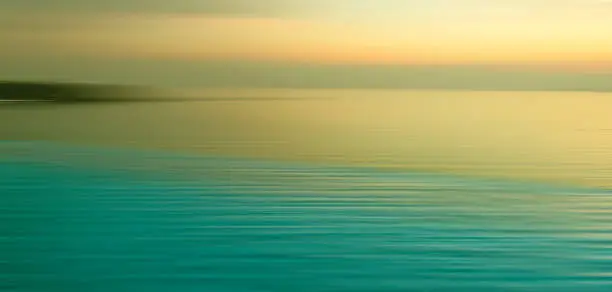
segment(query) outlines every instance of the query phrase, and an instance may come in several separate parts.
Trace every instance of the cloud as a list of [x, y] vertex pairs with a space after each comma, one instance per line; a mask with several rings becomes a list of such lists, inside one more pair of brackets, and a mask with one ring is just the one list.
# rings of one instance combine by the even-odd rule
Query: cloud
[[5, 10], [32, 11], [66, 11], [71, 12], [80, 11], [122, 13], [197, 13], [220, 14], [261, 15], [274, 15], [283, 11], [283, 1], [277, 0], [256, 1], [248, 0], [177, 0], [173, 1], [161, 0], [106, 0], [102, 1], [88, 0], [3, 0], [0, 4], [0, 9]]
[[[114, 54], [126, 49], [130, 51], [135, 47], [141, 47], [155, 38], [154, 34], [162, 34], [161, 38], [184, 38], [185, 33], [175, 30], [172, 24], [176, 19], [187, 18], [233, 18], [256, 19], [264, 18], [277, 19], [291, 17], [288, 2], [280, 0], [255, 1], [249, 0], [181, 0], [170, 1], [160, 0], [105, 0], [101, 1], [83, 0], [0, 0], [0, 56], [39, 55], [53, 56], [59, 54], [98, 54], [101, 50]], [[169, 46], [162, 42], [162, 47]]]
[[26, 17], [15, 14], [0, 13], [0, 55], [27, 57], [45, 55], [95, 56], [101, 58], [203, 59], [240, 57], [245, 58], [256, 58], [268, 56], [277, 56], [281, 58], [294, 58], [303, 55], [321, 54], [316, 50], [342, 47], [346, 50], [347, 42], [358, 37], [356, 33], [347, 32], [343, 27], [331, 27], [315, 22], [264, 17], [211, 17], [205, 14], [113, 14], [58, 12], [32, 12]]
[[[172, 56], [177, 57], [193, 55], [225, 54], [243, 50], [255, 51], [268, 40], [283, 43], [283, 38], [289, 38], [295, 30], [303, 31], [309, 29], [309, 25], [298, 21], [261, 17], [210, 17], [206, 14], [139, 14], [82, 12], [84, 13], [64, 12], [31, 12], [26, 15], [0, 12], [0, 51], [0, 55], [53, 55], [57, 54], [80, 55], [94, 55], [100, 57], [135, 57], [139, 58]], [[265, 31], [270, 32], [267, 37], [261, 33]]]

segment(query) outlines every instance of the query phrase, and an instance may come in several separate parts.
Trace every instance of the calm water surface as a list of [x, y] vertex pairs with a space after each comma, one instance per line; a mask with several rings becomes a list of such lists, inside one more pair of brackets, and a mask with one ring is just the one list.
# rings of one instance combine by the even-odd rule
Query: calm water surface
[[[492, 291], [609, 291], [612, 286], [612, 198], [606, 189], [610, 139], [606, 131], [610, 119], [604, 114], [607, 101], [602, 94], [502, 93], [480, 93], [380, 93], [375, 102], [369, 92], [347, 96], [335, 94], [333, 98], [317, 99], [183, 103], [0, 107], [0, 133], [6, 141], [0, 144], [0, 291]], [[334, 162], [349, 162], [361, 166], [332, 166]], [[377, 166], [402, 167], [403, 171], [382, 169]], [[519, 182], [527, 180], [551, 183]]]
[[[566, 182], [606, 187], [612, 185], [612, 121], [609, 111], [612, 106], [612, 96], [608, 93], [552, 92], [470, 92], [367, 90], [247, 90], [202, 92], [193, 96], [211, 98], [206, 101], [179, 103], [119, 103], [52, 106], [0, 106], [0, 138], [7, 140], [40, 140], [144, 148], [158, 148], [184, 152], [226, 154], [243, 156], [330, 163], [382, 166], [395, 168]], [[222, 101], [220, 97], [233, 99]]]

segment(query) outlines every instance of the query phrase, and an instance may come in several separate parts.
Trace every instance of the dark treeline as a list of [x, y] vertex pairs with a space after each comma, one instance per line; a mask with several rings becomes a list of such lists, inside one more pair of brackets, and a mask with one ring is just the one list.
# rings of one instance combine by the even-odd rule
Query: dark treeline
[[144, 99], [139, 96], [138, 89], [127, 86], [89, 84], [67, 83], [39, 82], [7, 81], [0, 81], [0, 101], [42, 101], [63, 103], [86, 102], [134, 101]]

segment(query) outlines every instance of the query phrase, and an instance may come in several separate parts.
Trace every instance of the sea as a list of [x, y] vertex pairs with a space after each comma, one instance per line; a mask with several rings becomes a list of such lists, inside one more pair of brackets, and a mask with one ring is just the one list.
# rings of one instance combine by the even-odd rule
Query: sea
[[531, 92], [253, 89], [177, 92], [194, 100], [58, 104], [13, 102], [0, 105], [0, 291], [32, 292], [113, 291], [233, 291], [335, 291], [385, 292], [390, 291], [612, 291], [612, 117], [612, 94], [588, 92]]

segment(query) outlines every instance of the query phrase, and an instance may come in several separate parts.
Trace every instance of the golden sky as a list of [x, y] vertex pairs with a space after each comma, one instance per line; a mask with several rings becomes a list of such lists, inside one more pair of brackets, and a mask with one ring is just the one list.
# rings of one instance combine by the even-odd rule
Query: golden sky
[[245, 7], [236, 0], [222, 10], [209, 4], [200, 6], [193, 4], [191, 9], [182, 2], [153, 5], [132, 0], [104, 6], [98, 4], [71, 6], [68, 0], [63, 0], [66, 5], [56, 5], [62, 9], [34, 9], [24, 4], [3, 9], [3, 22], [11, 25], [3, 26], [0, 36], [13, 44], [2, 49], [2, 53], [22, 54], [42, 46], [48, 52], [95, 55], [103, 57], [160, 58], [197, 60], [226, 59], [275, 60], [305, 62], [421, 64], [510, 63], [550, 63], [595, 64], [612, 61], [612, 1], [582, 0], [530, 0], [426, 0], [336, 0], [284, 1], [270, 2], [265, 5]]
[[[414, 87], [455, 88], [458, 81], [462, 88], [485, 87], [489, 89], [515, 88], [520, 89], [587, 89], [610, 90], [608, 82], [591, 74], [612, 73], [612, 1], [592, 0], [272, 0], [261, 1], [241, 0], [213, 0], [205, 1], [183, 0], [114, 0], [98, 1], [76, 0], [2, 0], [0, 4], [0, 78], [82, 80], [117, 83], [162, 84], [169, 86], [198, 86], [206, 83], [212, 86], [299, 87]], [[538, 76], [538, 85], [530, 74], [534, 71], [575, 75], [562, 77]], [[423, 66], [440, 70], [421, 79]], [[378, 71], [382, 66], [392, 71], [383, 74], [389, 82], [383, 82]], [[498, 69], [528, 72], [496, 75]], [[401, 74], [391, 67], [400, 65], [407, 71]], [[350, 66], [369, 66], [354, 71]], [[219, 66], [211, 63], [228, 63]]]

